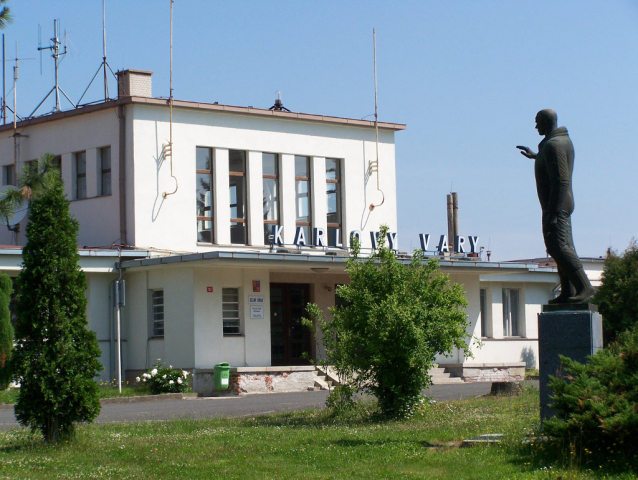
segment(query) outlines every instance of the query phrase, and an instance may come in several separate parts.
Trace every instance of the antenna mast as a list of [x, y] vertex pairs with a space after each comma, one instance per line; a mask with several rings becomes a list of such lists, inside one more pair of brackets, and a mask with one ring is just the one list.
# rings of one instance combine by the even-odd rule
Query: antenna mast
[[[108, 82], [107, 67], [109, 71], [110, 70], [116, 80], [117, 78], [114, 73], [107, 61], [106, 50], [106, 42], [105, 19], [105, 0], [102, 0], [103, 6], [103, 59], [101, 63], [89, 84], [78, 101], [76, 105], [80, 106], [82, 100], [94, 81], [101, 70], [103, 70], [104, 84], [104, 101], [108, 101], [110, 99], [109, 95], [108, 86]], [[91, 103], [96, 103], [94, 102], [88, 102]]]
[[379, 168], [379, 153], [378, 130], [378, 117], [377, 94], [377, 79], [376, 56], [376, 32], [373, 28], [373, 41], [374, 63], [374, 76], [375, 98], [375, 134], [376, 156], [376, 161], [369, 161], [370, 172], [376, 172], [377, 176], [377, 190], [382, 194], [382, 200], [380, 204], [376, 205], [372, 202], [369, 207], [370, 211], [383, 204], [385, 199], [383, 192], [380, 188], [378, 166]]
[[59, 38], [59, 29], [58, 20], [54, 19], [54, 37], [50, 39], [52, 43], [50, 46], [46, 47], [39, 46], [38, 49], [41, 53], [44, 50], [51, 50], [55, 63], [55, 84], [46, 96], [29, 116], [28, 118], [32, 117], [40, 107], [49, 97], [55, 91], [55, 99], [56, 103], [53, 112], [57, 112], [61, 111], [60, 100], [60, 94], [61, 92], [71, 105], [75, 108], [78, 106], [72, 102], [68, 96], [59, 85], [59, 71], [60, 57], [64, 57], [67, 52], [66, 43], [63, 52], [60, 52], [60, 45], [62, 44]]
[[173, 145], [172, 139], [173, 121], [172, 122], [173, 114], [173, 97], [172, 78], [172, 74], [173, 30], [173, 6], [174, 0], [170, 0], [170, 81], [169, 88], [170, 92], [169, 99], [169, 112], [170, 118], [169, 125], [169, 141], [168, 145], [165, 145], [163, 150], [164, 158], [170, 157], [170, 175], [175, 181], [176, 185], [174, 191], [169, 193], [164, 191], [163, 195], [164, 199], [176, 193], [178, 189], [178, 183], [176, 178], [173, 173], [173, 157], [172, 153]]

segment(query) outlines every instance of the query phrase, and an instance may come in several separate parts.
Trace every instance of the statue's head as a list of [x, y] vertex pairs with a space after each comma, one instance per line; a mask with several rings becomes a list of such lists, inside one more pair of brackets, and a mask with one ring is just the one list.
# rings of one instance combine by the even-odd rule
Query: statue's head
[[536, 118], [536, 128], [538, 131], [539, 135], [546, 135], [550, 133], [557, 128], [557, 115], [555, 111], [551, 109], [543, 109], [537, 113]]

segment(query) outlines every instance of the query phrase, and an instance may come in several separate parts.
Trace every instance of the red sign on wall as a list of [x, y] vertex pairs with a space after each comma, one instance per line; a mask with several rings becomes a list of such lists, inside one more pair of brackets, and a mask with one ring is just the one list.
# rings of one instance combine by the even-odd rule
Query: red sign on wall
[[259, 293], [260, 291], [260, 280], [253, 280], [252, 283], [253, 289], [253, 293]]
[[213, 291], [213, 287], [211, 286], [207, 286], [207, 291], [208, 293], [212, 293]]

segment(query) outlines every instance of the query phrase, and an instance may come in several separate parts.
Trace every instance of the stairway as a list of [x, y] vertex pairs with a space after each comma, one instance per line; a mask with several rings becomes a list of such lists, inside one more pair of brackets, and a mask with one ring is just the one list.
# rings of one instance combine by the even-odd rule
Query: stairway
[[438, 366], [430, 369], [427, 373], [431, 376], [432, 384], [435, 385], [460, 384], [464, 383], [462, 379], [458, 377], [452, 377], [451, 374], [446, 372], [444, 367]]

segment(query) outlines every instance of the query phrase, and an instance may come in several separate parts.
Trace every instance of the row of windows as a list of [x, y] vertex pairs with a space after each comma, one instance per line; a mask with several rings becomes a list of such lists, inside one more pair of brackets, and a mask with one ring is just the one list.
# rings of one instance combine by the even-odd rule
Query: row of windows
[[[213, 149], [204, 147], [196, 147], [196, 199], [197, 241], [204, 243], [215, 243], [213, 228]], [[246, 189], [246, 151], [229, 150], [230, 238], [232, 244], [248, 244], [247, 228], [248, 216]], [[280, 155], [272, 153], [262, 153], [264, 243], [269, 246], [273, 241], [272, 228], [281, 224], [281, 193], [279, 168]], [[312, 231], [312, 197], [311, 158], [306, 156], [294, 156], [295, 172], [295, 202], [296, 224], [307, 245], [313, 244]], [[341, 168], [339, 160], [326, 158], [325, 162], [326, 174], [327, 224], [328, 246], [335, 246], [342, 241], [336, 236], [341, 229]]]
[[[239, 288], [222, 288], [222, 301], [223, 335], [237, 335], [241, 333], [240, 328], [240, 299]], [[163, 289], [157, 289], [150, 292], [151, 309], [149, 317], [150, 321], [150, 328], [153, 337], [164, 337], [165, 310], [164, 293]]]
[[[102, 196], [111, 195], [111, 146], [98, 149], [97, 181], [97, 196]], [[87, 182], [86, 151], [74, 152], [72, 157], [74, 174], [73, 195], [73, 200], [79, 200], [87, 198]], [[3, 185], [17, 185], [17, 178], [15, 166], [12, 164], [3, 166]], [[56, 155], [53, 161], [54, 165], [62, 172], [61, 157]], [[37, 168], [37, 160], [24, 162], [26, 169]]]
[[[521, 324], [522, 319], [520, 313], [521, 308], [520, 301], [520, 289], [504, 288], [502, 292], [503, 324], [503, 337], [514, 337], [523, 336], [523, 327]], [[481, 337], [491, 337], [492, 333], [489, 328], [490, 320], [488, 309], [488, 289], [480, 289], [480, 304], [481, 326]]]

